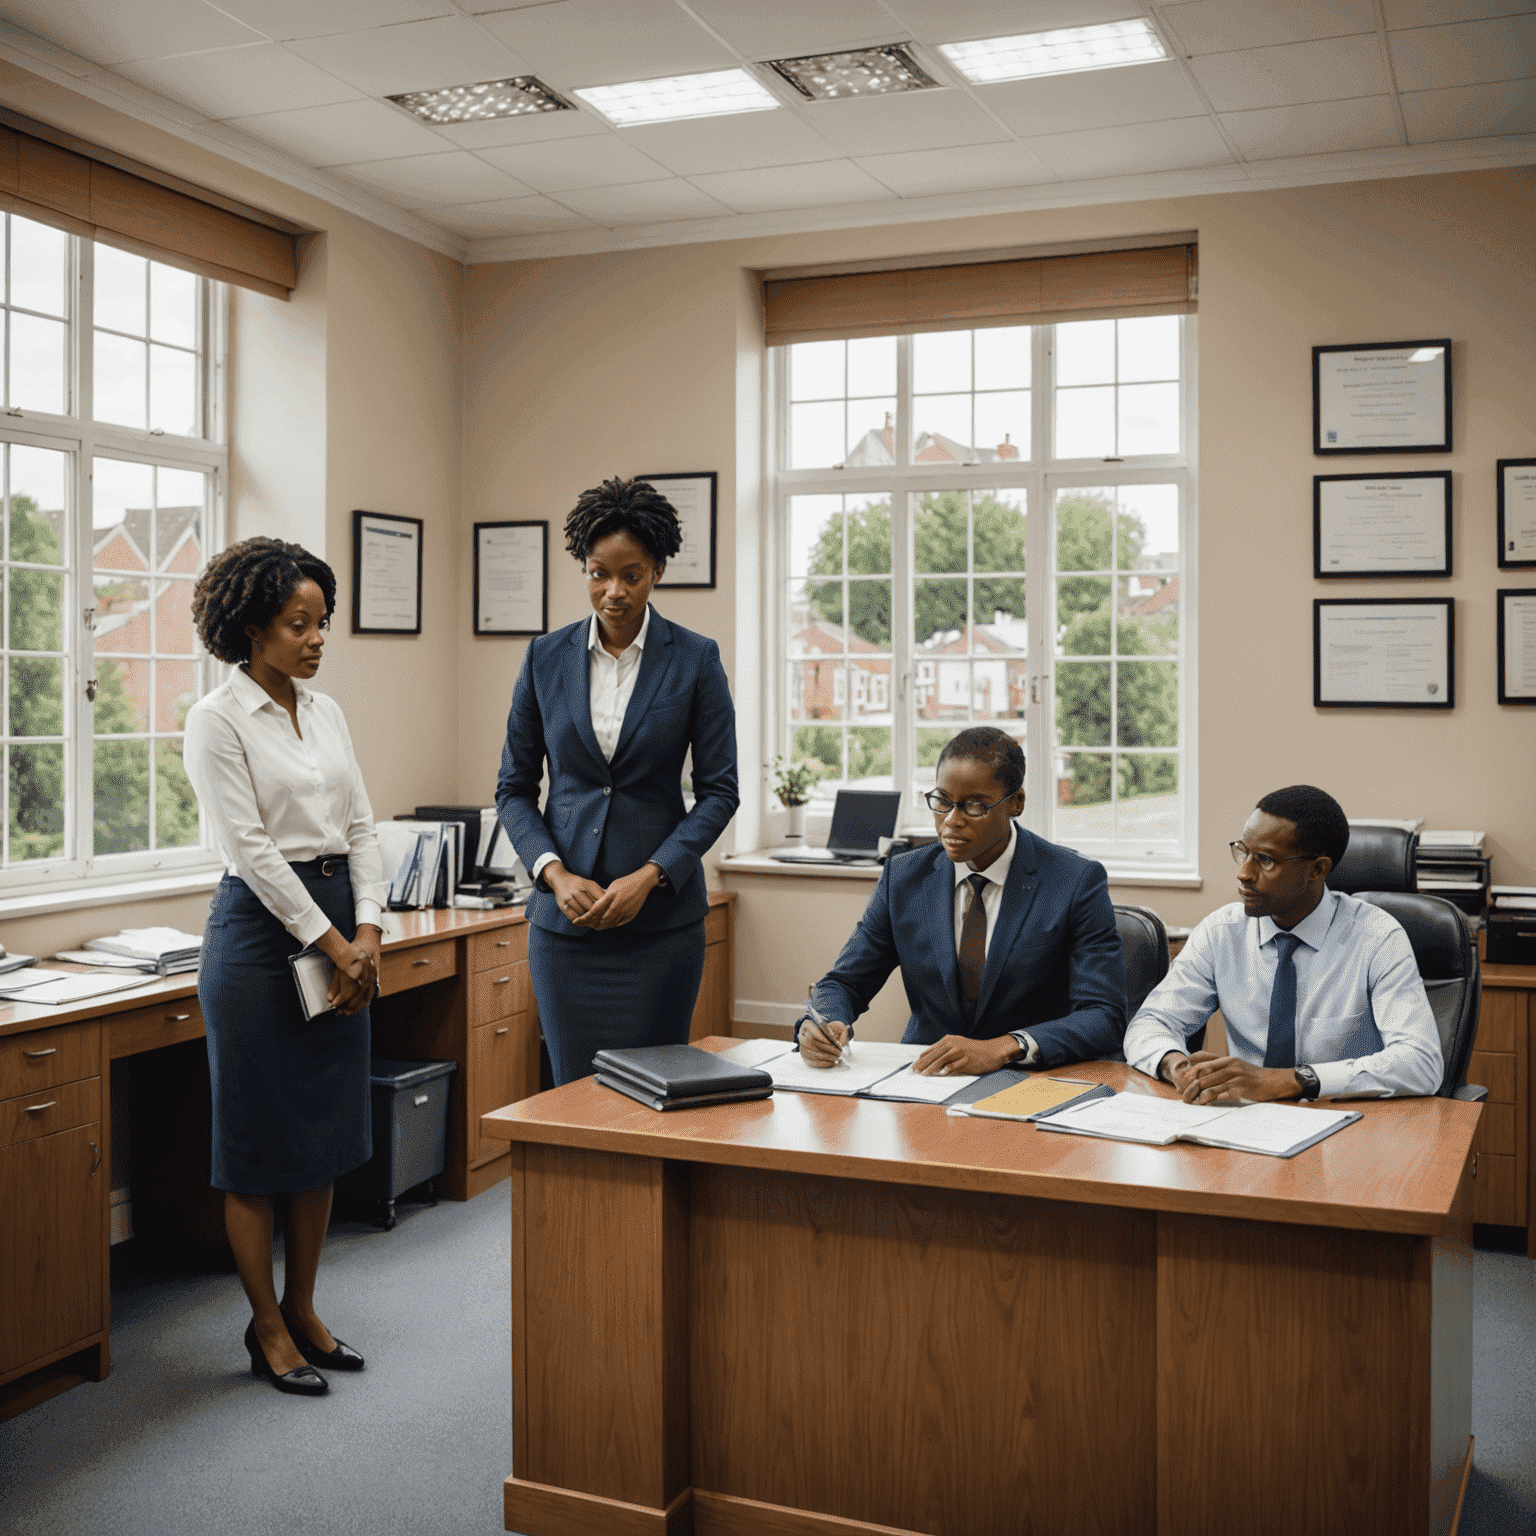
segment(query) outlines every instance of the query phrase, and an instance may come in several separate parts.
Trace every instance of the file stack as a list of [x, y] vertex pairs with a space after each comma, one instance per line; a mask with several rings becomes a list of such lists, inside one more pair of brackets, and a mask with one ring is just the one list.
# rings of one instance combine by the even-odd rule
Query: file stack
[[392, 911], [451, 906], [463, 855], [464, 824], [459, 821], [433, 821], [399, 818], [392, 822], [379, 823], [377, 829], [385, 876], [389, 883], [388, 904]]
[[1421, 833], [1417, 855], [1417, 887], [1420, 892], [1444, 897], [1473, 918], [1482, 918], [1487, 911], [1492, 863], [1484, 854], [1485, 833], [1481, 831], [1426, 831]]
[[[198, 967], [202, 938], [167, 926], [122, 930], [118, 935], [86, 941], [85, 951], [94, 957], [82, 963], [102, 965], [115, 969], [133, 969], [148, 974], [167, 976], [195, 971]], [[71, 959], [82, 958], [76, 953]]]

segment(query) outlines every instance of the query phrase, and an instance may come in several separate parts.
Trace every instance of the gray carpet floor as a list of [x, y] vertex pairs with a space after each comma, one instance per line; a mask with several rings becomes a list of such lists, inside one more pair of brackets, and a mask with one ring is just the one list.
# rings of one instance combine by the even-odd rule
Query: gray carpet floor
[[[0, 1529], [32, 1536], [339, 1536], [431, 1533], [435, 1536], [491, 1536], [501, 1530], [501, 1480], [511, 1470], [508, 1283], [509, 1199], [505, 1185], [468, 1204], [401, 1208], [401, 1225], [389, 1235], [359, 1224], [338, 1223], [326, 1251], [318, 1300], [329, 1324], [370, 1358], [362, 1375], [331, 1374], [332, 1393], [313, 1402], [281, 1396], [251, 1375], [239, 1341], [248, 1315], [234, 1275], [141, 1274], [120, 1277], [114, 1286], [113, 1373], [107, 1383], [83, 1385], [0, 1425]], [[1474, 1263], [1474, 1423], [1476, 1458], [1461, 1527], [1462, 1536], [1528, 1536], [1536, 1531], [1536, 1264], [1510, 1253], [1478, 1251]]]

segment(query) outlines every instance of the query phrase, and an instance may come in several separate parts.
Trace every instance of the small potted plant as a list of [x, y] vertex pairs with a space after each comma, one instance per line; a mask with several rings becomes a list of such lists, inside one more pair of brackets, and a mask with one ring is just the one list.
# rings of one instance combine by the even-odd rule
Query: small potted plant
[[787, 766], [781, 756], [776, 756], [771, 769], [774, 794], [788, 812], [787, 843], [803, 842], [805, 833], [805, 809], [812, 787], [822, 775], [823, 766], [819, 761], [811, 759]]

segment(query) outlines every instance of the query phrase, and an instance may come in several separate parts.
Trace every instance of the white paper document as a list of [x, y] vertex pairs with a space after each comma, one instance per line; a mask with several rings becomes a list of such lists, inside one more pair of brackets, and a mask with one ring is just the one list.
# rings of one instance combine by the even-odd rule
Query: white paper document
[[1536, 464], [1504, 464], [1502, 476], [1502, 557], [1509, 561], [1536, 561]]
[[1447, 361], [1444, 347], [1373, 348], [1356, 351], [1324, 351], [1318, 354], [1318, 446], [1324, 450], [1347, 448], [1385, 450], [1446, 444]]
[[953, 1074], [948, 1076], [919, 1074], [909, 1065], [879, 1082], [869, 1093], [874, 1098], [930, 1103], [943, 1103], [965, 1088], [980, 1080], [980, 1075]]
[[1165, 1146], [1181, 1141], [1200, 1145], [1281, 1157], [1291, 1156], [1360, 1118], [1359, 1111], [1330, 1110], [1272, 1103], [1198, 1106], [1143, 1094], [1122, 1093], [1068, 1108], [1035, 1123], [1038, 1129]]
[[1369, 478], [1352, 477], [1319, 478], [1317, 488], [1317, 575], [1376, 574], [1443, 572], [1447, 564], [1447, 512], [1450, 492], [1448, 474]]
[[746, 1068], [755, 1068], [791, 1053], [794, 1048], [789, 1041], [764, 1038], [754, 1038], [741, 1041], [718, 1054], [720, 1058]]
[[419, 628], [420, 527], [416, 521], [364, 515], [359, 520], [358, 531], [361, 574], [358, 596], [358, 626], [361, 630], [413, 632]]
[[1506, 596], [1502, 599], [1504, 625], [1503, 680], [1505, 697], [1510, 698], [1536, 698], [1536, 596]]
[[713, 536], [715, 481], [711, 475], [660, 478], [651, 482], [673, 507], [677, 515], [682, 542], [677, 554], [667, 561], [665, 574], [657, 584], [661, 587], [688, 586], [710, 586], [713, 578], [711, 559]]
[[1448, 705], [1450, 701], [1448, 664], [1450, 611], [1444, 603], [1403, 604], [1323, 603], [1317, 607], [1317, 670], [1319, 702], [1400, 705]]
[[768, 1062], [762, 1067], [773, 1079], [775, 1089], [848, 1096], [860, 1093], [910, 1064], [925, 1050], [925, 1046], [855, 1041], [851, 1048], [851, 1061], [847, 1057], [839, 1064], [826, 1069], [812, 1067], [796, 1052]]
[[[10, 979], [0, 987], [0, 998], [37, 1004], [60, 1005], [77, 1003], [97, 996], [144, 985], [150, 979], [142, 974], [124, 975], [99, 973], [83, 975], [33, 968]], [[21, 984], [20, 977], [26, 977], [26, 984]]]
[[476, 633], [539, 634], [545, 629], [544, 601], [547, 523], [485, 524], [476, 526]]

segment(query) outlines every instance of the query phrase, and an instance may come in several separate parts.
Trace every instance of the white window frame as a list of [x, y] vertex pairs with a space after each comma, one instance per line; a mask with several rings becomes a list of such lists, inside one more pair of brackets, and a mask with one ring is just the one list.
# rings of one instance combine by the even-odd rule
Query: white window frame
[[[125, 894], [121, 887], [143, 886], [145, 893], [207, 883], [223, 868], [202, 815], [198, 845], [96, 856], [92, 843], [94, 720], [87, 686], [95, 677], [92, 488], [92, 464], [97, 457], [205, 473], [209, 478], [204, 560], [225, 543], [229, 465], [227, 422], [229, 295], [225, 284], [200, 278], [201, 349], [204, 360], [200, 413], [206, 437], [181, 436], [154, 429], [134, 429], [94, 420], [94, 241], [70, 236], [70, 288], [68, 396], [76, 415], [15, 409], [0, 418], [0, 440], [63, 451], [70, 456], [66, 484], [71, 528], [64, 591], [66, 718], [65, 771], [75, 802], [67, 809], [65, 855], [0, 869], [0, 914], [71, 904], [71, 898]], [[226, 669], [199, 653], [200, 697], [221, 681]], [[112, 740], [154, 739], [154, 720], [146, 730]], [[148, 814], [153, 827], [155, 812], [152, 788]]]
[[[926, 659], [915, 657], [912, 635], [913, 509], [925, 493], [953, 490], [1023, 489], [1027, 494], [1027, 607], [1026, 826], [1041, 837], [1054, 837], [1055, 765], [1059, 751], [1055, 739], [1055, 499], [1060, 488], [1177, 483], [1181, 501], [1179, 627], [1178, 664], [1180, 831], [1175, 845], [1075, 839], [1070, 845], [1105, 864], [1112, 879], [1127, 883], [1198, 884], [1198, 632], [1197, 319], [1192, 313], [1181, 317], [1180, 403], [1183, 450], [1175, 454], [1054, 460], [1054, 324], [1031, 328], [1031, 454], [1028, 459], [931, 467], [912, 463], [911, 337], [897, 337], [896, 465], [786, 469], [789, 453], [789, 367], [786, 347], [767, 349], [767, 488], [773, 519], [765, 572], [766, 655], [773, 659], [764, 679], [764, 730], [775, 754], [789, 741], [784, 661], [788, 653], [784, 594], [790, 497], [805, 494], [890, 495], [892, 511], [893, 778], [903, 792], [902, 827], [932, 832], [925, 807], [911, 805], [917, 722], [914, 684], [937, 686], [936, 678], [925, 678]], [[1118, 774], [1111, 773], [1112, 796], [1118, 798]], [[825, 830], [813, 813], [810, 831]]]

